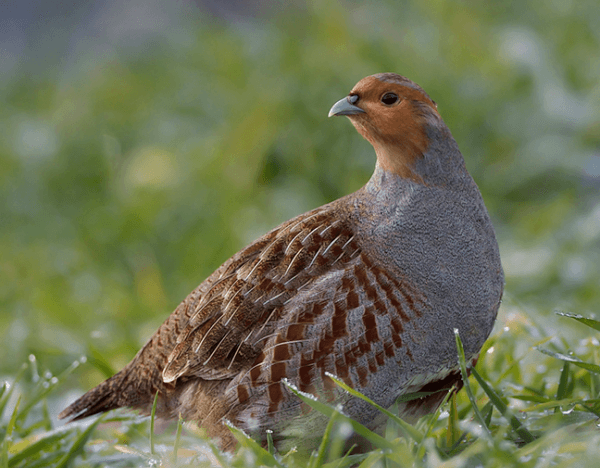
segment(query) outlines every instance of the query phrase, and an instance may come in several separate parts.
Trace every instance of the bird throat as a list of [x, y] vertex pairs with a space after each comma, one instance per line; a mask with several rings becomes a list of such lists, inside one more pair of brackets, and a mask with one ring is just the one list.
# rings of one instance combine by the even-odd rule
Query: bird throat
[[378, 128], [364, 121], [357, 119], [350, 119], [354, 126], [363, 137], [372, 144], [376, 152], [378, 161], [382, 169], [419, 183], [424, 183], [423, 178], [417, 170], [417, 161], [425, 155], [429, 145], [429, 139], [422, 124], [408, 118], [402, 120], [400, 125], [396, 124], [394, 128]]
[[382, 169], [393, 173], [403, 178], [409, 179], [418, 183], [424, 183], [423, 177], [417, 172], [416, 165], [417, 158], [422, 158], [426, 150], [426, 146], [423, 148], [411, 145], [401, 145], [397, 142], [394, 143], [385, 145], [374, 145], [377, 156], [378, 162]]

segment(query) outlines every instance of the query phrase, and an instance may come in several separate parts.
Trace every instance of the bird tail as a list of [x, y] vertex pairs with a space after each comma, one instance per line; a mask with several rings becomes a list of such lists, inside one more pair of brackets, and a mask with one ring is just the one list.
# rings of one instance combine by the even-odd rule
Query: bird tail
[[124, 391], [126, 388], [127, 373], [126, 368], [121, 371], [89, 391], [66, 408], [58, 415], [59, 420], [71, 417], [71, 421], [79, 420], [93, 415], [121, 407], [126, 406], [139, 406], [140, 402], [139, 396], [132, 398], [130, 392]]
[[[103, 412], [122, 407], [131, 407], [135, 409], [141, 409], [144, 413], [149, 414], [155, 396], [157, 392], [164, 395], [170, 389], [162, 382], [160, 367], [155, 365], [141, 365], [140, 361], [147, 360], [145, 355], [148, 351], [151, 340], [138, 354], [134, 359], [119, 372], [89, 391], [65, 409], [58, 415], [59, 419], [72, 418], [71, 421], [79, 420]], [[161, 401], [160, 412], [167, 412], [166, 402]]]
[[[71, 417], [73, 421], [121, 407], [130, 407], [141, 410], [149, 415], [157, 391], [164, 396], [171, 395], [175, 387], [175, 383], [164, 383], [162, 375], [163, 368], [168, 356], [175, 345], [178, 334], [172, 332], [178, 329], [189, 319], [186, 305], [182, 303], [130, 362], [118, 373], [89, 391], [61, 412], [58, 417], [62, 419]], [[161, 398], [157, 411], [161, 414], [167, 416], [173, 411], [171, 405], [176, 403], [166, 398]]]

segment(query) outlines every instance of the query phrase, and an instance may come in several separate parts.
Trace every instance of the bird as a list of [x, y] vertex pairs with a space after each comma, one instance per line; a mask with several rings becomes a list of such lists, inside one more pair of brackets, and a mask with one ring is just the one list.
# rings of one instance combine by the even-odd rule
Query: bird
[[129, 364], [112, 377], [93, 388], [61, 412], [59, 417], [76, 420], [121, 407], [132, 407], [148, 415], [157, 394], [156, 416], [165, 419], [181, 417], [199, 423], [225, 450], [234, 451], [237, 442], [224, 420], [265, 442], [269, 430], [277, 446], [311, 440], [323, 433], [327, 420], [309, 408], [283, 384], [288, 383], [329, 403], [341, 405], [345, 414], [376, 431], [385, 421], [375, 407], [349, 394], [333, 382], [331, 375], [388, 409], [404, 395], [423, 391], [424, 398], [398, 403], [399, 415], [410, 422], [437, 409], [446, 394], [440, 390], [461, 386], [454, 329], [459, 329], [468, 363], [474, 364], [494, 325], [503, 293], [504, 279], [495, 232], [480, 191], [468, 171], [457, 144], [433, 100], [418, 84], [396, 73], [380, 73], [363, 78], [329, 110], [329, 116], [345, 116], [375, 150], [376, 160], [372, 176], [361, 189], [282, 223], [228, 259], [181, 302]]

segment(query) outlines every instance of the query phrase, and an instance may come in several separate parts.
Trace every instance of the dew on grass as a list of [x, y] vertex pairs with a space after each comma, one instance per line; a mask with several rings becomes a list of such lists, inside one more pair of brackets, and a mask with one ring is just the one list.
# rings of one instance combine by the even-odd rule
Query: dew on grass
[[317, 397], [314, 395], [301, 391], [293, 384], [286, 378], [282, 379], [282, 381], [287, 387], [301, 395], [314, 401], [318, 401]]
[[334, 374], [330, 372], [326, 371], [325, 374], [326, 376], [341, 382], [343, 382], [343, 380]]
[[248, 434], [243, 430], [234, 425], [232, 422], [227, 419], [223, 418], [223, 423], [229, 427], [234, 429], [240, 431], [245, 437], [250, 438]]
[[350, 437], [352, 435], [353, 431], [352, 425], [349, 422], [345, 421], [340, 424], [339, 425], [337, 430], [339, 435], [344, 438]]
[[30, 365], [32, 376], [32, 382], [36, 383], [38, 382], [40, 377], [38, 373], [36, 357], [32, 354], [31, 353], [28, 357], [29, 363], [30, 361]]
[[485, 437], [487, 434], [483, 427], [479, 424], [473, 421], [461, 420], [463, 421], [459, 421], [459, 427], [463, 430], [467, 431], [479, 438]]

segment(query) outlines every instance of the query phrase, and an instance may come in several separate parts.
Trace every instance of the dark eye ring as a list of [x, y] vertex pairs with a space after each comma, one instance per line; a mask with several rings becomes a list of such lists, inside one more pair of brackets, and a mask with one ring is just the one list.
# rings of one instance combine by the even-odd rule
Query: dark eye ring
[[384, 104], [389, 106], [395, 104], [399, 100], [398, 96], [394, 93], [390, 92], [386, 92], [381, 98], [381, 102]]

